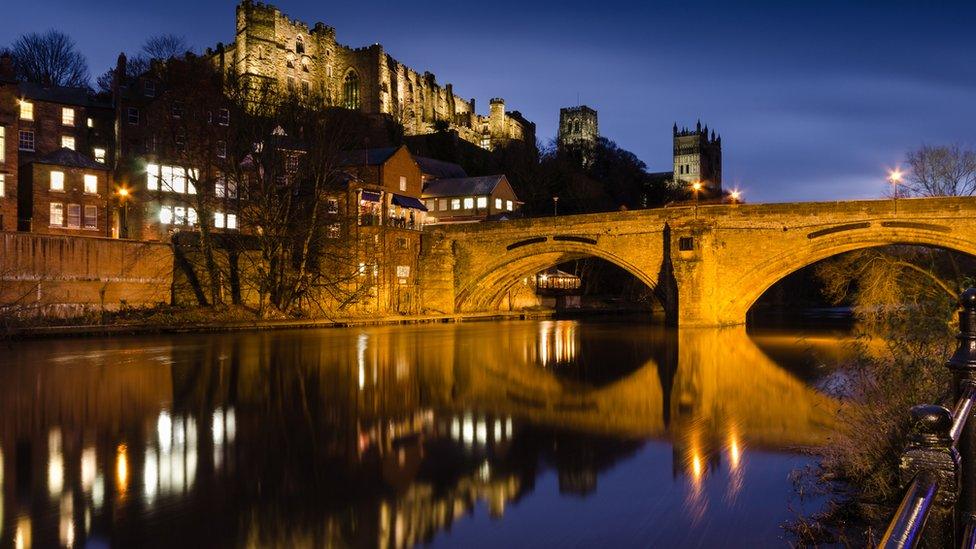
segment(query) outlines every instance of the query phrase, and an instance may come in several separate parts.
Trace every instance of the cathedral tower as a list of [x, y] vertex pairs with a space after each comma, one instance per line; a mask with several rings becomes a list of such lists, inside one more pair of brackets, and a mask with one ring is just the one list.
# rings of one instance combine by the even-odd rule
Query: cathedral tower
[[695, 129], [679, 128], [676, 123], [673, 127], [673, 145], [674, 181], [690, 185], [697, 181], [703, 185], [703, 192], [701, 198], [713, 198], [722, 196], [722, 167], [721, 136], [716, 136], [714, 129], [710, 135], [707, 125], [703, 128], [699, 120]]
[[560, 109], [558, 141], [559, 146], [578, 146], [595, 147], [599, 137], [597, 111], [584, 105]]

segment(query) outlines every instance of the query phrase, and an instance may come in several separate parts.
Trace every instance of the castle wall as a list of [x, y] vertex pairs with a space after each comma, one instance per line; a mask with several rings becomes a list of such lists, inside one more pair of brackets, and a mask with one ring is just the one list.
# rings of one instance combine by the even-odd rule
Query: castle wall
[[224, 50], [238, 74], [276, 83], [280, 89], [321, 96], [328, 106], [349, 106], [345, 100], [345, 80], [350, 73], [356, 74], [359, 82], [358, 108], [368, 114], [389, 115], [404, 126], [406, 135], [420, 135], [434, 132], [436, 122], [445, 122], [465, 140], [483, 146], [492, 146], [513, 139], [534, 142], [534, 125], [517, 116], [509, 116], [502, 111], [502, 121], [490, 133], [488, 142], [483, 142], [489, 123], [489, 117], [476, 114], [476, 101], [455, 96], [452, 84], [439, 85], [431, 72], [421, 73], [406, 66], [384, 52], [383, 47], [377, 44], [363, 48], [350, 48], [337, 42], [334, 29], [321, 23], [310, 26], [291, 19], [272, 6], [245, 0], [237, 8], [237, 32], [234, 44]]

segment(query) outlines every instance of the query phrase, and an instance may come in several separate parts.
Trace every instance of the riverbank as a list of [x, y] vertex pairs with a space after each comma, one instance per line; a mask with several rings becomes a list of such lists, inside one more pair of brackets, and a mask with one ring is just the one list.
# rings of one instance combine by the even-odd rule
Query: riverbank
[[103, 324], [65, 324], [10, 327], [5, 336], [11, 339], [29, 339], [59, 337], [77, 337], [166, 333], [204, 333], [319, 328], [334, 328], [358, 326], [396, 325], [501, 320], [522, 320], [554, 317], [556, 312], [548, 309], [522, 311], [428, 315], [393, 315], [373, 317], [348, 317], [329, 319], [271, 319], [233, 320], [222, 318], [216, 313], [213, 321], [175, 320], [156, 322], [151, 320], [134, 322], [115, 322]]

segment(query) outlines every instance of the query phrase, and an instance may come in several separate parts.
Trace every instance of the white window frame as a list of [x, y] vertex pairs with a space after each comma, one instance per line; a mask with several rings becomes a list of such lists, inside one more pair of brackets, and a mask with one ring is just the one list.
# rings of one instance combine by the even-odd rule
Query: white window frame
[[218, 112], [218, 125], [223, 126], [229, 126], [230, 114], [229, 109], [225, 108], [221, 108]]
[[103, 148], [93, 148], [93, 154], [94, 158], [97, 162], [105, 164], [106, 159], [106, 155], [107, 151]]
[[229, 213], [226, 216], [226, 229], [236, 230], [238, 227], [237, 215]]
[[461, 199], [459, 198], [451, 198], [450, 201], [451, 210], [460, 210], [461, 208]]
[[98, 194], [98, 179], [97, 175], [91, 174], [84, 174], [83, 178], [84, 184], [84, 194]]
[[134, 107], [127, 107], [127, 123], [130, 125], [138, 125], [140, 120], [140, 113], [138, 108]]
[[503, 200], [500, 198], [495, 198], [494, 201], [494, 208], [499, 211], [503, 209]]
[[475, 204], [475, 202], [474, 197], [464, 197], [463, 202], [463, 209], [473, 209]]
[[399, 179], [399, 190], [402, 191], [406, 191], [407, 189], [407, 178], [404, 176], [400, 176]]
[[[67, 204], [66, 225], [68, 229], [81, 229], [82, 225], [82, 210], [80, 204]], [[76, 217], [76, 222], [72, 222], [72, 217]]]
[[506, 210], [509, 211], [513, 211], [514, 206], [513, 201], [509, 200], [506, 200]]
[[479, 208], [487, 208], [488, 204], [488, 198], [485, 196], [479, 196], [476, 200], [476, 207]]
[[65, 192], [65, 173], [60, 171], [51, 171], [49, 178], [49, 190], [53, 192]]
[[[64, 227], [64, 204], [59, 202], [52, 202], [49, 206], [49, 226], [54, 227]], [[57, 223], [54, 222], [57, 218]]]
[[6, 197], [5, 192], [5, 175], [7, 174], [0, 173], [0, 198]]
[[164, 225], [169, 225], [173, 223], [173, 211], [172, 207], [168, 206], [161, 206], [160, 209], [158, 218], [160, 223]]
[[74, 108], [68, 107], [62, 107], [62, 111], [61, 120], [62, 126], [75, 127], [75, 116], [76, 112]]
[[[32, 152], [36, 150], [36, 138], [34, 130], [19, 130], [18, 135], [18, 150]], [[30, 136], [30, 147], [25, 147], [23, 146], [24, 136]]]
[[[97, 230], [98, 226], [98, 208], [94, 205], [84, 205], [83, 212], [83, 221], [82, 219], [83, 228], [87, 230]], [[91, 224], [89, 224], [89, 220], [91, 220]]]
[[61, 148], [67, 148], [72, 150], [76, 150], [76, 141], [74, 136], [62, 135], [61, 138]]
[[225, 217], [223, 213], [218, 211], [214, 213], [214, 227], [219, 229], [225, 228]]

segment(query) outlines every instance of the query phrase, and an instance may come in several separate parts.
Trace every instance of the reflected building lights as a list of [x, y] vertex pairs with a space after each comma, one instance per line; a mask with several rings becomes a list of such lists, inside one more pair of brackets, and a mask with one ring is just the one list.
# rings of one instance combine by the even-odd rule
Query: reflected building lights
[[96, 451], [94, 447], [90, 446], [83, 449], [81, 457], [81, 480], [83, 492], [88, 493], [92, 490], [97, 471]]
[[129, 472], [129, 468], [127, 452], [127, 447], [124, 443], [120, 443], [117, 448], [116, 453], [116, 487], [120, 496], [124, 496], [128, 488]]
[[143, 474], [143, 483], [145, 499], [147, 504], [152, 505], [158, 490], [159, 475], [157, 457], [156, 451], [151, 447], [146, 449]]
[[22, 515], [17, 518], [14, 536], [14, 545], [15, 549], [29, 549], [32, 545], [31, 520], [29, 516]]
[[48, 469], [47, 474], [49, 495], [52, 497], [57, 497], [61, 494], [64, 484], [64, 468], [60, 429], [54, 428], [49, 432], [48, 441]]
[[575, 361], [578, 349], [577, 340], [578, 336], [577, 329], [577, 323], [573, 321], [542, 321], [539, 326], [537, 345], [538, 362], [545, 367], [568, 363]]
[[73, 498], [70, 490], [62, 497], [60, 505], [59, 528], [59, 535], [60, 541], [63, 547], [73, 547], [75, 540], [75, 532], [73, 510]]

